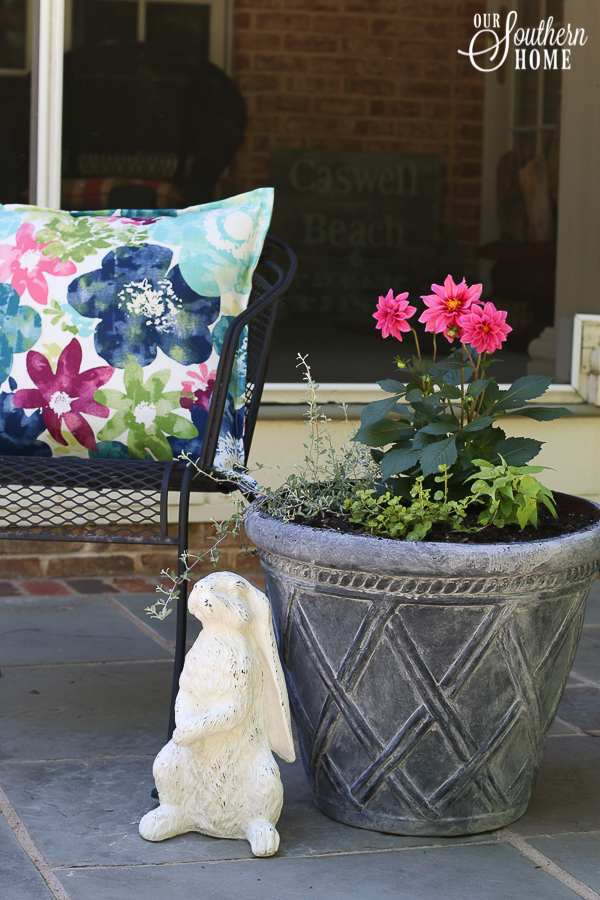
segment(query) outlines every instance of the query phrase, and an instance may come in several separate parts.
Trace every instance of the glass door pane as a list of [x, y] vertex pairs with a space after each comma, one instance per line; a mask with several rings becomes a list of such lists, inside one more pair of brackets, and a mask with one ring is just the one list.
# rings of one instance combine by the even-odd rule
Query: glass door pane
[[31, 90], [31, 45], [30, 10], [27, 0], [0, 0], [0, 203], [26, 203], [29, 198], [29, 145]]
[[178, 208], [212, 199], [210, 186], [203, 182], [207, 171], [198, 172], [196, 162], [200, 149], [195, 117], [203, 97], [202, 80], [207, 68], [209, 43], [210, 5], [198, 2], [153, 2], [149, 0], [73, 0], [64, 64], [62, 190], [61, 206], [66, 209], [137, 209]]

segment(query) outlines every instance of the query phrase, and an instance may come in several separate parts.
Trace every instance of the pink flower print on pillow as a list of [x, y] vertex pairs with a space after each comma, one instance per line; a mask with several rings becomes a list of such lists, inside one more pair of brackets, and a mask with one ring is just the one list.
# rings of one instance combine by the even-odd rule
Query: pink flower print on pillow
[[38, 243], [34, 236], [34, 225], [25, 222], [19, 229], [16, 235], [16, 246], [4, 244], [0, 246], [0, 282], [10, 283], [20, 297], [27, 290], [34, 301], [41, 305], [46, 305], [48, 300], [48, 286], [45, 275], [67, 276], [76, 273], [76, 265], [71, 261], [63, 263], [44, 255], [43, 250], [48, 244]]
[[185, 409], [190, 409], [194, 406], [198, 406], [207, 411], [208, 411], [213, 390], [216, 378], [216, 369], [209, 372], [207, 364], [199, 364], [198, 371], [188, 370], [186, 374], [190, 377], [190, 381], [182, 381], [183, 394], [180, 401], [180, 406]]
[[97, 451], [97, 446], [93, 431], [82, 413], [108, 418], [111, 410], [93, 399], [94, 393], [111, 378], [115, 368], [108, 366], [96, 367], [80, 373], [82, 350], [80, 343], [74, 338], [61, 353], [54, 373], [47, 358], [37, 351], [31, 350], [27, 356], [27, 372], [37, 388], [17, 390], [14, 396], [14, 407], [26, 409], [41, 409], [44, 422], [52, 438], [64, 447], [69, 445], [60, 431], [63, 425], [69, 430], [80, 444], [88, 450]]

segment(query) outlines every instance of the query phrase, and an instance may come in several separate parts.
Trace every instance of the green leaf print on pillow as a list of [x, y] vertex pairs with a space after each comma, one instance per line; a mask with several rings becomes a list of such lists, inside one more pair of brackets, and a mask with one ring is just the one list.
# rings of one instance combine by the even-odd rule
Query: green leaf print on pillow
[[173, 458], [172, 450], [167, 440], [167, 435], [188, 440], [198, 436], [198, 431], [191, 421], [172, 411], [180, 409], [181, 390], [164, 392], [171, 373], [166, 369], [155, 372], [143, 384], [143, 369], [137, 362], [131, 362], [124, 368], [124, 384], [127, 394], [111, 389], [100, 389], [93, 398], [116, 412], [98, 434], [98, 441], [113, 441], [128, 431], [127, 442], [129, 457], [144, 460], [147, 448], [158, 460], [169, 460]]
[[43, 255], [65, 262], [70, 261], [81, 264], [88, 256], [96, 254], [98, 250], [112, 247], [116, 243], [129, 246], [143, 244], [147, 239], [146, 221], [141, 219], [142, 227], [134, 221], [126, 221], [118, 217], [103, 217], [83, 216], [75, 218], [68, 212], [62, 216], [56, 216], [42, 229], [36, 235], [36, 241], [45, 244]]

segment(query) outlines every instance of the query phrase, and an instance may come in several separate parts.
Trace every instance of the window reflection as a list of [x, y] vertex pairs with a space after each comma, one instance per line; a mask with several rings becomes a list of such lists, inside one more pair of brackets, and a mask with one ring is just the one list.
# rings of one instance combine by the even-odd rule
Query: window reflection
[[28, 6], [26, 0], [0, 0], [0, 203], [20, 203], [28, 201], [29, 165], [29, 139], [31, 90], [30, 59], [31, 55], [28, 25]]
[[74, 0], [64, 69], [63, 154], [62, 207], [71, 209], [138, 208], [178, 208], [212, 199], [214, 185], [243, 138], [245, 107], [240, 94], [224, 73], [208, 63], [210, 12], [208, 4], [133, 0]]

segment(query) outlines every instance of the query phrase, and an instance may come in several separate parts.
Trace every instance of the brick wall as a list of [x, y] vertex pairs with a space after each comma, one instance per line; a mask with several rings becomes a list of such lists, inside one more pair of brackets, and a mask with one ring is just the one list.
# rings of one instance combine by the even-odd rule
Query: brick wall
[[484, 78], [457, 49], [466, 50], [474, 31], [473, 16], [486, 10], [483, 0], [253, 0], [236, 0], [234, 34], [234, 76], [247, 102], [249, 117], [246, 140], [231, 170], [231, 180], [244, 191], [269, 183], [269, 153], [271, 148], [334, 149], [440, 154], [442, 163], [442, 235], [452, 231], [465, 255], [467, 273], [475, 273], [479, 235]]
[[[158, 580], [163, 569], [173, 569], [177, 567], [177, 548], [137, 545], [42, 541], [18, 541], [2, 540], [0, 544], [0, 579], [59, 578], [101, 577], [141, 575]], [[222, 555], [217, 568], [237, 572], [242, 575], [261, 573], [259, 558], [245, 552], [239, 545], [239, 541], [229, 538], [221, 545]], [[195, 523], [190, 525], [189, 538], [190, 552], [199, 555], [212, 546], [213, 527], [207, 523]], [[215, 570], [208, 558], [194, 567], [194, 575], [203, 576]]]

